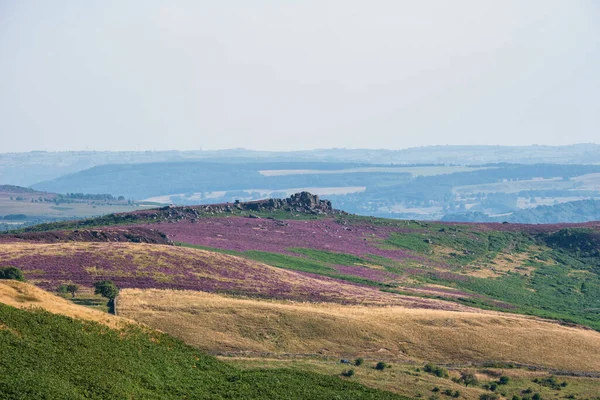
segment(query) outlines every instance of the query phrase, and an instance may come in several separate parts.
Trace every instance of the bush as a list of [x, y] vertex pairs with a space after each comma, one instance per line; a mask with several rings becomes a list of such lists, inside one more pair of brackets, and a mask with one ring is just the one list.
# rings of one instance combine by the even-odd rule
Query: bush
[[356, 358], [354, 361], [354, 365], [356, 366], [360, 366], [364, 363], [364, 359], [362, 358]]
[[385, 370], [383, 369], [387, 368], [387, 364], [385, 362], [381, 361], [377, 363], [375, 367], [376, 370]]
[[456, 390], [453, 394], [452, 396], [453, 398], [457, 398], [460, 397], [460, 393], [461, 395], [460, 391]]
[[522, 400], [521, 397], [517, 395], [513, 395], [512, 398], [512, 400]]
[[347, 377], [351, 377], [355, 374], [355, 370], [354, 369], [350, 369], [342, 372], [341, 375]]
[[62, 284], [57, 287], [57, 292], [60, 294], [66, 294], [68, 293], [67, 286], [66, 284]]
[[445, 390], [444, 390], [443, 394], [448, 396], [452, 396], [452, 390], [448, 389], [447, 389]]
[[436, 393], [440, 391], [440, 388], [436, 386], [436, 388], [435, 386], [432, 390], [432, 392]]
[[70, 284], [66, 285], [66, 291], [72, 295], [72, 297], [75, 297], [75, 293], [79, 290], [79, 286], [75, 284]]
[[510, 379], [509, 377], [505, 376], [501, 376], [499, 379], [498, 384], [503, 385], [505, 385], [509, 383]]
[[113, 282], [109, 280], [94, 282], [95, 294], [99, 294], [109, 299], [109, 300], [113, 300], [118, 295], [119, 291], [117, 287]]
[[478, 384], [478, 380], [475, 375], [471, 372], [462, 372], [461, 375], [460, 381], [462, 381], [467, 387], [470, 385], [474, 386]]
[[10, 266], [6, 267], [0, 268], [0, 279], [7, 279], [21, 281], [25, 281], [25, 278], [22, 271], [18, 268]]
[[444, 368], [430, 363], [429, 363], [424, 366], [424, 371], [432, 374], [438, 377], [445, 378], [449, 377], [447, 369]]
[[535, 393], [532, 397], [532, 400], [542, 400], [542, 398], [540, 394], [539, 393]]

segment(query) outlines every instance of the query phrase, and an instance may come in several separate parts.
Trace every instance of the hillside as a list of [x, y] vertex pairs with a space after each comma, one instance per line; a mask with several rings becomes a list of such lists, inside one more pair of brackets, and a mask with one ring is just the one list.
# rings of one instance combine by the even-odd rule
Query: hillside
[[[182, 246], [239, 257], [247, 262], [256, 262], [302, 274], [307, 278], [330, 279], [382, 295], [410, 296], [414, 299], [433, 298], [473, 307], [540, 316], [600, 329], [600, 257], [589, 248], [589, 243], [595, 243], [600, 227], [599, 223], [542, 225], [494, 224], [466, 224], [391, 220], [355, 216], [332, 209], [330, 203], [306, 194], [285, 200], [184, 207], [172, 207], [112, 215], [95, 219], [37, 226], [29, 230], [42, 231], [57, 227], [75, 229], [80, 233], [82, 226], [100, 232], [106, 229], [99, 226], [118, 224], [120, 229], [151, 229]], [[115, 261], [107, 261], [92, 251], [75, 250], [79, 245], [51, 253], [44, 244], [33, 251], [37, 258], [29, 257], [22, 242], [19, 252], [14, 249], [11, 258], [27, 271], [44, 271], [49, 268], [41, 255], [54, 263], [58, 260], [79, 271], [74, 279], [88, 285], [94, 278], [111, 276], [125, 287], [150, 288], [177, 288], [251, 294], [282, 295], [281, 290], [261, 290], [228, 280], [214, 280], [196, 275], [185, 279], [180, 267], [157, 272], [141, 271], [141, 267], [132, 262], [135, 249], [101, 248], [105, 254], [121, 254], [116, 258], [119, 270], [115, 270]], [[179, 254], [173, 257], [191, 257], [185, 250], [161, 248], [151, 252], [161, 260], [163, 252]], [[218, 276], [208, 264], [196, 260], [192, 265], [210, 276]], [[283, 298], [298, 298], [284, 288]], [[237, 267], [231, 267], [237, 277], [244, 276]], [[30, 277], [44, 283], [45, 278], [38, 274]], [[343, 296], [325, 296], [342, 302]], [[59, 275], [61, 279], [68, 279], [68, 274]], [[10, 234], [1, 240], [11, 240]], [[234, 266], [242, 261], [231, 261]]]
[[0, 303], [21, 309], [40, 308], [52, 313], [64, 315], [76, 319], [101, 323], [113, 328], [121, 328], [128, 324], [134, 323], [134, 321], [118, 317], [110, 314], [74, 304], [73, 302], [47, 292], [29, 283], [20, 282], [11, 280], [0, 280]]
[[467, 309], [466, 307], [433, 299], [428, 299], [383, 292], [368, 286], [356, 285], [336, 279], [282, 269], [245, 259], [202, 250], [145, 244], [80, 242], [56, 243], [0, 242], [0, 258], [5, 265], [11, 265], [22, 269], [27, 279], [41, 287], [53, 290], [62, 283], [71, 282], [89, 287], [97, 280], [112, 279], [120, 288], [163, 288], [197, 290], [261, 297], [305, 301], [327, 301], [339, 303], [388, 305], [393, 304], [422, 308]]
[[60, 194], [34, 190], [30, 188], [8, 185], [0, 185], [0, 231], [18, 228], [49, 221], [92, 217], [106, 214], [131, 211], [145, 207], [141, 204], [128, 201], [123, 198], [105, 194], [88, 195], [79, 193]]
[[127, 289], [120, 295], [119, 314], [165, 331], [203, 350], [216, 354], [255, 356], [260, 355], [320, 355], [345, 358], [364, 357], [370, 359], [380, 359], [451, 364], [482, 364], [486, 362], [528, 364], [559, 370], [582, 371], [600, 371], [600, 333], [590, 330], [568, 327], [535, 318], [494, 312], [463, 312], [399, 307], [377, 307], [300, 303], [290, 303], [234, 298], [200, 292]]
[[[253, 399], [303, 399], [307, 398], [322, 399], [402, 399], [403, 397], [387, 392], [370, 389], [353, 382], [348, 382], [336, 377], [284, 369], [268, 370], [241, 370], [206, 355], [164, 334], [134, 325], [124, 325], [116, 330], [95, 322], [71, 318], [38, 309], [19, 309], [0, 303], [0, 390], [1, 397], [6, 400], [42, 398], [47, 399], [120, 399], [129, 398], [162, 399], [192, 398], [197, 399], [236, 398]], [[17, 292], [31, 290], [22, 284], [11, 285]], [[2, 287], [2, 301], [12, 295]], [[45, 295], [42, 303], [51, 308], [49, 296]], [[14, 294], [14, 301], [19, 302], [21, 294]], [[38, 291], [31, 289], [35, 295], [39, 295]]]
[[[290, 198], [223, 204], [159, 208], [38, 226], [21, 233], [0, 236], [1, 264], [21, 267], [30, 283], [52, 291], [61, 283], [75, 282], [88, 292], [95, 281], [111, 279], [123, 290], [117, 304], [118, 314], [174, 335], [196, 348], [226, 357], [235, 356], [234, 364], [258, 374], [290, 364], [297, 373], [315, 372], [336, 376], [349, 367], [338, 360], [364, 357], [370, 367], [356, 368], [356, 382], [412, 397], [421, 397], [437, 386], [467, 400], [479, 399], [508, 367], [515, 382], [499, 393], [521, 395], [532, 383], [544, 399], [557, 393], [532, 379], [546, 379], [549, 373], [577, 376], [562, 394], [587, 399], [598, 388], [600, 312], [600, 223], [537, 225], [403, 221], [357, 216], [334, 209], [332, 203], [303, 192]], [[481, 385], [462, 389], [460, 376], [467, 370], [480, 375]], [[423, 372], [421, 365], [434, 362], [450, 369], [446, 378]], [[375, 363], [382, 360], [393, 364], [392, 371], [373, 375]], [[85, 296], [70, 301], [86, 304]]]

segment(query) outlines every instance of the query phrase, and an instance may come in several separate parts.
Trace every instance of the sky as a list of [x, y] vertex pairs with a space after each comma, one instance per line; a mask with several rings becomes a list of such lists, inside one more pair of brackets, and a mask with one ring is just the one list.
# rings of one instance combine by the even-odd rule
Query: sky
[[600, 142], [600, 2], [592, 0], [500, 0], [408, 1], [302, 0], [158, 1], [0, 0], [0, 153], [39, 150], [183, 150], [243, 148], [262, 150], [303, 150], [319, 148], [378, 148], [399, 149], [419, 146], [452, 144], [549, 145]]

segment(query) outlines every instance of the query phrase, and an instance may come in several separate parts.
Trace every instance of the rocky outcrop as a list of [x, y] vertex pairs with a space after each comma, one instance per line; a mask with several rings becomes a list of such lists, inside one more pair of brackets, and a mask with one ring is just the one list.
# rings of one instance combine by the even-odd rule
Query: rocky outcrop
[[332, 214], [335, 212], [330, 201], [326, 200], [321, 200], [318, 195], [313, 195], [308, 192], [299, 192], [285, 199], [270, 199], [259, 201], [235, 204], [235, 206], [241, 208], [239, 209], [254, 211], [273, 211], [277, 210], [301, 213], [320, 214]]
[[[246, 216], [253, 218], [268, 217], [270, 213], [281, 212], [289, 212], [290, 216], [306, 214], [319, 216], [338, 215], [347, 215], [347, 213], [339, 210], [333, 209], [330, 201], [321, 199], [316, 195], [306, 192], [301, 192], [284, 199], [270, 199], [248, 202], [240, 202], [208, 205], [188, 206], [170, 206], [154, 209], [140, 210], [132, 212], [111, 214], [99, 217], [74, 221], [65, 221], [43, 224], [25, 228], [21, 231], [20, 235], [38, 232], [62, 231], [78, 229], [80, 232], [84, 230], [89, 231], [85, 235], [91, 235], [93, 241], [100, 241], [100, 238], [94, 238], [99, 233], [90, 233], [100, 226], [126, 225], [133, 225], [143, 223], [174, 223], [180, 221], [187, 221], [194, 222], [198, 219], [208, 216], [226, 214]], [[142, 241], [143, 239], [134, 236], [131, 241]], [[70, 237], [77, 238], [76, 230]], [[0, 239], [7, 236], [17, 236], [13, 235], [0, 235]], [[106, 228], [98, 231], [105, 232]], [[280, 215], [273, 215], [273, 217], [280, 217]], [[64, 240], [77, 240], [68, 238]]]
[[164, 221], [165, 222], [173, 222], [185, 220], [194, 220], [203, 216], [219, 214], [239, 214], [245, 212], [251, 217], [256, 217], [255, 213], [260, 213], [281, 211], [299, 214], [325, 215], [344, 214], [344, 212], [333, 209], [331, 202], [327, 200], [321, 200], [318, 195], [314, 195], [308, 192], [301, 192], [284, 199], [270, 199], [248, 202], [240, 202], [208, 205], [188, 206], [170, 206], [152, 210], [139, 211], [122, 215], [129, 220], [134, 219], [139, 222], [143, 221], [154, 222]]

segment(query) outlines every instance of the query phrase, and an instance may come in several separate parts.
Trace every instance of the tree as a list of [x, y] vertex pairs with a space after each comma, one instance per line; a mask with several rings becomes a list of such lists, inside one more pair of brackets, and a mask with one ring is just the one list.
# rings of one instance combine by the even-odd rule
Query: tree
[[478, 384], [478, 380], [476, 376], [471, 372], [462, 372], [461, 375], [461, 379], [460, 379], [467, 387], [470, 385], [476, 385]]
[[359, 366], [363, 364], [364, 360], [363, 358], [356, 358], [354, 362], [354, 363], [355, 366]]
[[57, 292], [60, 294], [66, 294], [68, 293], [67, 286], [66, 284], [62, 284], [57, 287]]
[[70, 293], [72, 293], [71, 294], [73, 298], [75, 297], [75, 293], [79, 290], [79, 286], [75, 284], [70, 284], [66, 285], [66, 291]]
[[118, 287], [110, 280], [106, 280], [102, 281], [94, 282], [95, 294], [99, 294], [107, 298], [111, 301], [118, 295], [119, 291]]
[[18, 268], [9, 266], [9, 267], [0, 268], [0, 279], [9, 279], [21, 281], [25, 281], [25, 278], [23, 272]]

